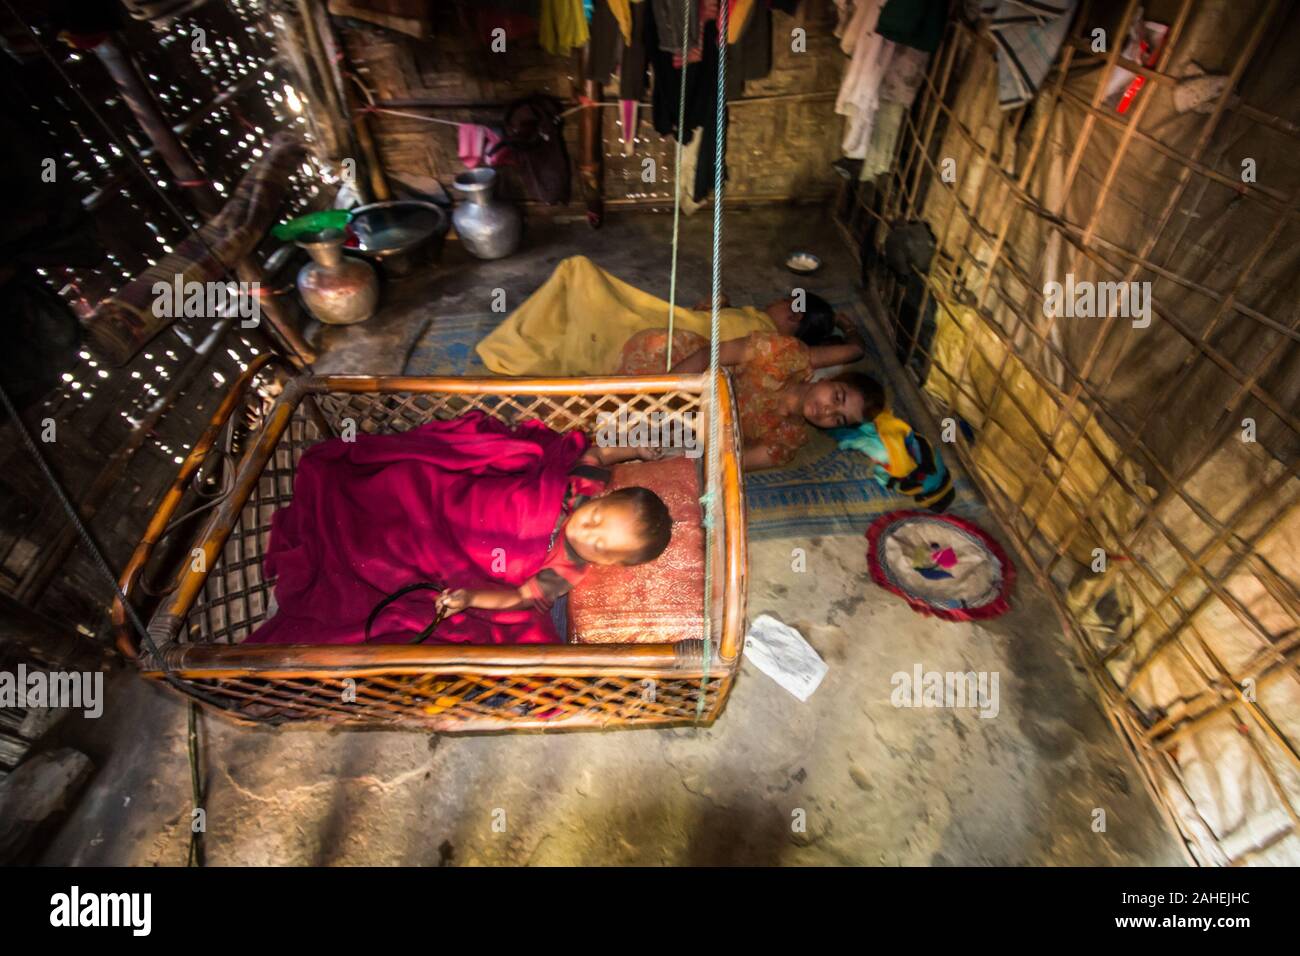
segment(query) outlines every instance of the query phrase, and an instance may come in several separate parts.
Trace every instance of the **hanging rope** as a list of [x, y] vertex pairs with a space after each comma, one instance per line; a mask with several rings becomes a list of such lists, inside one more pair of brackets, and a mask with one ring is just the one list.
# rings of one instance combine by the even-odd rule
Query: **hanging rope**
[[726, 102], [725, 98], [728, 21], [728, 0], [720, 0], [717, 25], [718, 59], [716, 102], [716, 120], [712, 254], [709, 385], [709, 421], [710, 427], [706, 479], [706, 492], [701, 499], [703, 527], [706, 531], [705, 550], [705, 613], [701, 679], [695, 719], [700, 720], [704, 713], [711, 656], [712, 621], [710, 611], [713, 592], [713, 540], [716, 527], [717, 493], [721, 468], [720, 447], [721, 434], [718, 390], [720, 334], [719, 304], [721, 293], [721, 247], [723, 184], [723, 161], [726, 131]]
[[689, 67], [689, 24], [691, 0], [683, 0], [682, 35], [683, 39], [682, 58], [682, 74], [679, 86], [679, 106], [675, 154], [674, 191], [674, 211], [672, 241], [672, 253], [670, 277], [670, 303], [666, 352], [666, 373], [672, 370], [673, 338], [675, 315], [675, 299], [679, 244], [679, 226], [682, 188], [681, 177], [686, 95], [686, 83]]

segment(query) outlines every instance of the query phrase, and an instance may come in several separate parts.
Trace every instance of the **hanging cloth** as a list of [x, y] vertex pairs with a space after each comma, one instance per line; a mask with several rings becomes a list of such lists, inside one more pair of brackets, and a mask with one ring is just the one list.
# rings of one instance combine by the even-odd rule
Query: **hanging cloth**
[[623, 152], [625, 156], [631, 156], [635, 150], [635, 141], [637, 126], [638, 102], [632, 99], [619, 99], [619, 119], [623, 144]]
[[[674, 53], [660, 49], [659, 22], [652, 14], [647, 25], [647, 37], [655, 79], [652, 89], [652, 116], [655, 129], [661, 135], [681, 136], [683, 145], [690, 147], [698, 129], [701, 137], [694, 177], [683, 181], [688, 184], [687, 196], [696, 203], [702, 202], [713, 190], [719, 115], [713, 86], [718, 67], [717, 24], [711, 20], [705, 26], [699, 62], [688, 62], [682, 69], [673, 65]], [[738, 70], [729, 70], [727, 78], [727, 98], [736, 98], [743, 90], [744, 77]], [[677, 128], [680, 92], [683, 81], [686, 85], [686, 104], [684, 129], [680, 134]], [[724, 107], [721, 112], [722, 130], [726, 129], [728, 110]]]
[[558, 55], [567, 55], [572, 48], [584, 46], [589, 40], [589, 31], [582, 0], [542, 0], [539, 27], [539, 41], [547, 52]]
[[882, 0], [863, 0], [855, 9], [841, 42], [841, 50], [852, 58], [844, 74], [836, 102], [836, 112], [846, 117], [842, 149], [847, 157], [861, 159], [866, 154], [879, 101], [880, 87], [893, 54], [893, 45], [878, 34], [875, 30]]
[[[772, 14], [768, 7], [760, 3], [753, 7], [739, 37], [729, 51], [729, 67], [733, 65], [742, 80], [747, 81], [765, 78], [771, 73], [773, 60], [772, 37]], [[729, 33], [733, 32], [729, 24]]]
[[617, 23], [624, 43], [630, 45], [633, 41], [633, 27], [632, 0], [603, 0], [599, 5], [608, 9]]
[[509, 152], [497, 148], [502, 138], [499, 131], [481, 124], [463, 123], [458, 125], [458, 157], [466, 169], [473, 169], [481, 165], [496, 166], [504, 163], [508, 164]]
[[618, 0], [599, 3], [595, 8], [591, 22], [585, 78], [605, 85], [616, 71], [619, 75], [619, 99], [639, 101], [644, 98], [647, 86], [647, 49], [645, 41], [645, 27], [650, 0], [633, 0], [628, 9], [628, 21], [626, 30], [615, 9]]
[[[948, 0], [888, 0], [881, 11], [876, 29], [879, 34], [889, 41], [926, 52], [934, 52], [941, 42], [947, 15]], [[1043, 5], [1035, 3], [1027, 6], [1039, 7]]]
[[[657, 28], [653, 41], [655, 48], [668, 53], [679, 53], [683, 46], [681, 15], [683, 8], [683, 0], [649, 0], [653, 9], [653, 18]], [[701, 34], [699, 12], [699, 0], [689, 0], [687, 25], [690, 35], [690, 48], [699, 47]]]

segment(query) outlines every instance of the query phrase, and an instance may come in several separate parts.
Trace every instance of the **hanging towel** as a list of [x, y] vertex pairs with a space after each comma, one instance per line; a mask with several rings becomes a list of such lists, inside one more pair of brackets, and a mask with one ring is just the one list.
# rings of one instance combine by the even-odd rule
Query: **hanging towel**
[[590, 37], [582, 0], [542, 0], [539, 28], [539, 42], [548, 53], [566, 56], [572, 48], [584, 46]]
[[1005, 110], [1018, 108], [1031, 100], [1043, 82], [1070, 27], [1078, 0], [1035, 0], [1031, 2], [1016, 0], [984, 0], [982, 13], [993, 16], [988, 30], [996, 46], [999, 72], [999, 106]]
[[504, 151], [493, 151], [502, 138], [497, 130], [479, 124], [463, 123], [458, 126], [458, 157], [467, 169], [473, 169], [481, 165], [496, 166], [506, 155]]
[[841, 50], [852, 58], [844, 74], [836, 102], [836, 112], [846, 117], [842, 149], [849, 158], [862, 159], [866, 154], [879, 101], [880, 86], [893, 53], [893, 45], [878, 34], [875, 30], [882, 0], [862, 0], [855, 8], [841, 42]]

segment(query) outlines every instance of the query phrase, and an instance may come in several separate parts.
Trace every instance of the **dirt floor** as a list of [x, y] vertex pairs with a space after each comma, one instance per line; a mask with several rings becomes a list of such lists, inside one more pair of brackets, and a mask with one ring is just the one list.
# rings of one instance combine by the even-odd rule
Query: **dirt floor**
[[[920, 617], [869, 581], [860, 536], [754, 542], [750, 549], [750, 617], [768, 612], [800, 630], [829, 664], [829, 676], [808, 703], [801, 703], [746, 662], [725, 713], [713, 728], [439, 738], [425, 733], [246, 729], [211, 716], [202, 718], [207, 861], [212, 864], [833, 864], [906, 865], [945, 864], [1176, 865], [1183, 859], [1102, 713], [1046, 598], [1021, 576], [1010, 613], [987, 624], [953, 624]], [[124, 670], [112, 677], [103, 718], [65, 720], [52, 742], [77, 746], [96, 760], [97, 774], [43, 852], [44, 863], [176, 865], [185, 863], [191, 806], [184, 702]], [[666, 296], [671, 215], [627, 214], [594, 233], [583, 223], [552, 223], [532, 229], [521, 252], [500, 263], [475, 263], [450, 243], [435, 282], [409, 282], [387, 288], [384, 312], [361, 326], [317, 330], [322, 371], [398, 372], [426, 318], [486, 311], [494, 288], [505, 288], [513, 309], [564, 256], [581, 253], [635, 284]], [[827, 263], [810, 288], [854, 285], [857, 267], [821, 207], [727, 212], [723, 285], [735, 304], [764, 303], [790, 290], [780, 259], [793, 247], [812, 249]], [[975, 710], [895, 708], [890, 702], [892, 674], [922, 670], [996, 672], [1000, 691], [997, 716], [981, 717]], [[701, 216], [684, 221], [680, 302], [692, 303], [708, 292], [709, 221]], [[792, 571], [791, 550], [807, 551], [807, 571]], [[1103, 809], [1105, 832], [1093, 829]]]

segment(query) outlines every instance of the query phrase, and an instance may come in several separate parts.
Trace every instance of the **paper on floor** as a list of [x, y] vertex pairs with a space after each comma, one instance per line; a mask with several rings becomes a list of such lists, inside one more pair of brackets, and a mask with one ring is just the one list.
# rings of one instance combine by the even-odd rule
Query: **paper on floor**
[[744, 643], [744, 654], [764, 673], [800, 700], [806, 702], [820, 684], [829, 667], [800, 633], [768, 615], [761, 615], [752, 622]]

